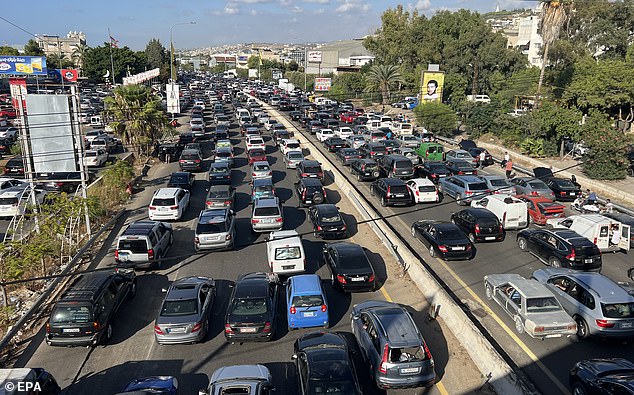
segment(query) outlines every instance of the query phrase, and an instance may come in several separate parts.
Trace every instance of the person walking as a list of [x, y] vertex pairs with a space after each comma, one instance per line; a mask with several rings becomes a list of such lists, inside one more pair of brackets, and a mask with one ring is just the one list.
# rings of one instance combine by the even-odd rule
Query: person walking
[[511, 159], [510, 158], [506, 161], [505, 165], [506, 177], [507, 179], [512, 178], [513, 163]]
[[486, 159], [486, 150], [485, 152], [484, 150], [480, 152], [479, 157], [479, 164], [481, 168], [483, 168], [485, 167], [485, 163], [484, 163]]
[[610, 200], [611, 199], [606, 199], [606, 205], [605, 203], [604, 213], [613, 213], [613, 205]]

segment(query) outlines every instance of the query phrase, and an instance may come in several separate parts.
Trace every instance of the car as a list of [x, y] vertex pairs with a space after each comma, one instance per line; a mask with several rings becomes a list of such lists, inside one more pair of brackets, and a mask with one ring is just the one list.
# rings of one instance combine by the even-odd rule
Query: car
[[554, 176], [551, 169], [543, 167], [537, 167], [533, 169], [535, 177], [543, 181], [554, 194], [555, 200], [562, 201], [573, 201], [581, 195], [581, 189], [579, 185], [574, 183], [568, 178], [562, 178]]
[[420, 164], [420, 158], [412, 148], [403, 147], [399, 147], [392, 150], [392, 154], [399, 155], [403, 156], [409, 159], [412, 163], [412, 164], [416, 166]]
[[340, 213], [338, 207], [333, 204], [315, 204], [308, 209], [308, 217], [313, 227], [313, 235], [322, 239], [331, 238], [347, 238], [349, 235], [348, 229], [345, 221], [343, 217]]
[[445, 165], [447, 169], [451, 175], [477, 175], [477, 169], [470, 163], [466, 161], [459, 159], [446, 160]]
[[21, 184], [0, 190], [0, 218], [8, 218], [8, 219], [26, 214], [31, 211], [32, 197], [32, 192], [35, 196], [35, 199], [38, 204], [43, 204], [46, 200], [47, 191], [36, 188], [32, 189], [29, 183], [21, 183]]
[[365, 139], [360, 135], [356, 134], [351, 136], [346, 139], [348, 147], [356, 149], [360, 148], [361, 146], [365, 144]]
[[478, 165], [478, 160], [471, 155], [467, 150], [463, 149], [459, 149], [455, 150], [450, 150], [445, 153], [445, 161], [456, 160], [462, 160], [467, 162], [474, 166]]
[[15, 157], [11, 158], [5, 163], [4, 168], [3, 175], [8, 177], [19, 178], [25, 178], [25, 169], [23, 159], [20, 155]]
[[141, 393], [148, 393], [160, 395], [178, 395], [178, 379], [172, 376], [151, 376], [132, 380], [132, 381], [128, 383], [120, 393], [114, 395], [133, 395]]
[[410, 191], [405, 182], [399, 178], [379, 178], [370, 185], [370, 194], [378, 197], [383, 207], [391, 205], [410, 205], [412, 202], [412, 196], [410, 195]]
[[414, 175], [414, 166], [410, 159], [402, 155], [393, 154], [389, 154], [377, 158], [377, 162], [379, 165], [379, 169], [384, 176], [405, 179], [412, 178]]
[[232, 179], [232, 174], [230, 166], [227, 162], [215, 162], [210, 164], [208, 175], [208, 180], [210, 185], [231, 185]]
[[271, 119], [273, 118], [269, 119], [265, 122], [264, 121], [264, 126], [267, 131], [270, 131], [271, 129], [273, 124], [277, 124], [279, 122], [275, 119]]
[[0, 154], [2, 154], [6, 155], [11, 153], [11, 148], [15, 145], [15, 141], [13, 139], [9, 138], [0, 138]]
[[113, 337], [113, 324], [116, 314], [125, 301], [134, 297], [137, 291], [137, 280], [133, 269], [118, 268], [113, 270], [106, 270], [87, 273], [75, 277], [70, 285], [54, 305], [46, 324], [45, 342], [51, 346], [92, 346], [108, 343]]
[[110, 139], [103, 136], [98, 138], [93, 139], [90, 143], [90, 149], [92, 150], [96, 150], [101, 149], [109, 153], [113, 151], [115, 145], [111, 143]]
[[343, 139], [335, 136], [336, 137], [331, 137], [327, 138], [324, 142], [324, 145], [329, 152], [336, 152], [342, 148], [344, 148], [347, 146], [347, 142]]
[[0, 177], [0, 191], [3, 190], [14, 187], [19, 186], [25, 183], [23, 180], [20, 180], [12, 178]]
[[357, 159], [362, 159], [362, 157], [358, 150], [353, 148], [345, 148], [345, 147], [336, 151], [336, 156], [341, 162], [343, 166], [347, 166], [351, 164], [351, 162]]
[[[478, 147], [474, 147], [465, 150], [476, 160], [475, 167], [481, 167], [493, 165], [495, 163], [492, 156], [486, 149]], [[480, 160], [480, 155], [483, 151], [485, 155], [483, 164]]]
[[542, 181], [534, 178], [528, 177], [514, 177], [509, 180], [515, 187], [517, 196], [518, 195], [535, 196], [539, 196], [547, 198], [551, 200], [555, 200], [555, 195], [553, 191]]
[[173, 172], [170, 176], [167, 186], [169, 188], [181, 188], [189, 191], [193, 188], [195, 177], [192, 173], [188, 172]]
[[196, 251], [204, 249], [221, 249], [232, 250], [234, 247], [236, 234], [235, 215], [233, 211], [229, 208], [213, 208], [211, 209], [202, 210], [199, 214], [196, 224], [194, 236], [194, 247]]
[[534, 271], [532, 277], [544, 284], [550, 289], [569, 315], [577, 322], [577, 337], [582, 340], [592, 336], [602, 337], [629, 338], [634, 337], [634, 326], [632, 322], [634, 315], [634, 296], [622, 286], [606, 276], [596, 272], [584, 272], [561, 268], [547, 268]]
[[209, 320], [216, 293], [216, 284], [212, 278], [201, 276], [191, 276], [175, 280], [166, 291], [166, 294], [154, 323], [154, 335], [158, 344], [173, 344], [196, 343], [204, 341], [209, 327]]
[[292, 358], [295, 362], [298, 374], [300, 391], [300, 395], [327, 394], [335, 394], [358, 395], [362, 394], [358, 381], [348, 344], [344, 336], [338, 333], [319, 332], [301, 335], [294, 343]]
[[199, 152], [203, 153], [201, 144], [196, 142], [186, 144], [183, 148], [185, 150], [189, 150], [189, 149], [201, 151]]
[[416, 169], [418, 174], [423, 177], [426, 177], [432, 181], [433, 183], [438, 184], [440, 179], [450, 176], [450, 173], [445, 166], [444, 162], [434, 161], [427, 161], [416, 167]]
[[213, 185], [208, 188], [208, 192], [205, 201], [205, 209], [220, 208], [225, 208], [233, 209], [235, 204], [235, 190], [232, 186], [228, 185]]
[[208, 388], [199, 391], [199, 395], [224, 395], [245, 393], [249, 395], [270, 395], [275, 389], [272, 383], [272, 376], [268, 368], [262, 365], [234, 365], [219, 368], [213, 373], [210, 379]]
[[436, 374], [434, 368], [434, 360], [424, 339], [412, 317], [404, 307], [392, 302], [372, 300], [368, 300], [353, 306], [351, 314], [351, 329], [359, 345], [363, 359], [370, 369], [370, 375], [372, 379], [380, 389], [388, 389], [430, 387], [436, 382]]
[[525, 333], [534, 338], [541, 339], [554, 338], [575, 335], [578, 330], [575, 321], [568, 315], [549, 289], [544, 285], [533, 279], [527, 279], [517, 274], [506, 273], [504, 274], [491, 274], [484, 276], [484, 286], [487, 299], [495, 301], [514, 321], [516, 332], [520, 334]]
[[157, 221], [142, 220], [131, 223], [118, 238], [116, 244], [114, 254], [115, 262], [133, 266], [136, 268], [148, 268], [153, 266], [160, 267], [163, 259], [167, 254], [174, 241], [173, 230], [171, 224]]
[[271, 176], [264, 178], [256, 178], [252, 180], [251, 185], [251, 203], [258, 199], [263, 198], [272, 198], [276, 196], [275, 189]]
[[388, 153], [386, 147], [382, 143], [378, 142], [367, 142], [359, 147], [358, 149], [361, 155], [365, 158], [377, 160], [380, 157]]
[[599, 249], [593, 242], [571, 230], [526, 229], [518, 232], [516, 239], [520, 250], [529, 252], [546, 264], [552, 267], [561, 267], [584, 271], [600, 271], [602, 267], [602, 255]]
[[[225, 148], [230, 148], [233, 154], [233, 146], [230, 140], [228, 139], [217, 139], [215, 143], [215, 149], [227, 147]], [[188, 146], [190, 145], [189, 143]]]
[[442, 178], [441, 177], [438, 183], [439, 187], [439, 192], [453, 197], [458, 205], [466, 205], [470, 204], [472, 200], [484, 197], [490, 194], [487, 184], [480, 178], [476, 176], [465, 176], [461, 175]]
[[226, 147], [220, 147], [215, 150], [214, 157], [214, 163], [225, 163], [229, 165], [229, 167], [233, 167], [234, 165], [234, 157], [232, 148]]
[[190, 132], [180, 132], [177, 144], [181, 149], [188, 144], [194, 142], [194, 137], [192, 133]]
[[270, 341], [275, 336], [278, 306], [278, 289], [280, 282], [277, 275], [272, 273], [257, 272], [240, 275], [232, 288], [232, 292], [229, 300], [225, 320], [224, 334], [227, 341], [231, 342], [258, 341]]
[[394, 152], [394, 150], [400, 147], [400, 143], [397, 141], [393, 139], [386, 139], [381, 141], [381, 142], [386, 148], [388, 154], [390, 154]]
[[325, 126], [321, 121], [317, 120], [313, 120], [308, 122], [307, 126], [306, 126], [309, 132], [309, 133], [314, 135]]
[[340, 138], [345, 140], [354, 134], [354, 131], [349, 127], [346, 126], [342, 126], [335, 130], [335, 135]]
[[596, 358], [577, 362], [569, 372], [569, 382], [573, 395], [629, 395], [634, 394], [634, 363], [624, 358]]
[[415, 149], [420, 145], [421, 141], [418, 137], [412, 134], [402, 134], [395, 139], [399, 142], [399, 146], [408, 148]]
[[411, 235], [415, 238], [419, 239], [428, 250], [431, 257], [438, 257], [445, 260], [469, 260], [475, 257], [476, 251], [475, 246], [458, 226], [450, 222], [431, 220], [421, 220], [413, 223], [411, 227]]
[[316, 135], [317, 140], [323, 143], [329, 138], [331, 137], [335, 137], [335, 134], [333, 130], [329, 128], [322, 128], [317, 131], [315, 135]]
[[92, 167], [100, 167], [104, 165], [108, 160], [109, 156], [106, 150], [100, 149], [91, 149], [85, 151], [83, 159], [85, 166]]
[[305, 271], [306, 258], [302, 241], [298, 232], [294, 230], [287, 230], [283, 231], [275, 231], [270, 233], [267, 239], [267, 256], [271, 272], [285, 275], [287, 274], [300, 273]]
[[451, 215], [451, 222], [457, 225], [467, 236], [472, 243], [488, 241], [504, 241], [506, 234], [502, 224], [496, 214], [484, 208], [475, 208], [471, 207], [462, 210]]
[[154, 194], [148, 207], [148, 215], [150, 220], [180, 220], [189, 206], [190, 200], [190, 191], [180, 188], [159, 188]]
[[279, 198], [275, 197], [268, 197], [264, 198], [259, 198], [254, 200], [251, 216], [251, 225], [252, 231], [256, 233], [278, 231], [282, 229], [284, 220], [283, 217], [283, 212]]
[[192, 118], [190, 121], [190, 128], [194, 133], [194, 135], [196, 131], [202, 131], [204, 132], [205, 127], [205, 123], [203, 119], [204, 118]]
[[323, 248], [322, 253], [324, 261], [329, 268], [331, 275], [331, 283], [334, 288], [345, 292], [358, 291], [374, 291], [379, 287], [373, 267], [363, 247], [357, 244], [347, 242], [327, 243]]
[[180, 156], [179, 161], [179, 166], [182, 171], [202, 171], [202, 156], [199, 150], [183, 150]]
[[488, 188], [492, 194], [504, 194], [513, 195], [516, 193], [515, 188], [507, 179], [502, 176], [492, 175], [480, 176], [480, 178], [486, 183]]
[[356, 159], [351, 162], [349, 169], [352, 174], [356, 175], [357, 181], [373, 181], [378, 179], [380, 175], [380, 171], [378, 163], [372, 159]]
[[329, 328], [329, 316], [327, 299], [319, 276], [315, 274], [302, 274], [289, 277], [286, 286], [285, 294], [287, 310], [287, 321], [289, 331], [297, 328], [318, 327]]
[[260, 178], [272, 178], [272, 171], [271, 167], [267, 161], [256, 161], [251, 164], [251, 172], [250, 172], [252, 180]]
[[61, 388], [51, 373], [42, 368], [14, 368], [4, 368], [0, 369], [0, 381], [5, 395], [15, 395], [28, 393], [25, 391], [17, 391], [4, 389], [8, 386], [14, 389], [20, 388], [23, 389], [36, 389], [35, 392], [44, 395], [57, 395], [61, 394]]
[[302, 152], [300, 151], [289, 151], [284, 155], [283, 160], [287, 169], [296, 169], [299, 163], [305, 160], [305, 158]]
[[280, 146], [283, 140], [290, 139], [291, 139], [291, 135], [290, 134], [287, 130], [283, 129], [275, 131], [273, 137], [272, 135], [272, 139], [276, 145]]
[[519, 195], [518, 198], [526, 203], [529, 217], [529, 222], [538, 225], [546, 225], [548, 220], [553, 219], [564, 218], [565, 216], [564, 209], [566, 208], [562, 204], [553, 202], [553, 200], [539, 196], [531, 196]]
[[320, 163], [315, 160], [304, 160], [297, 164], [296, 170], [298, 178], [317, 178], [320, 182], [324, 183], [324, 173]]
[[262, 137], [255, 135], [249, 135], [246, 139], [246, 150], [249, 151], [253, 149], [257, 149], [261, 150], [266, 151], [266, 146], [264, 141]]
[[280, 143], [280, 151], [281, 151], [283, 155], [290, 151], [301, 151], [301, 147], [299, 141], [295, 139], [282, 139]]
[[437, 187], [432, 181], [426, 178], [413, 178], [405, 182], [407, 186], [410, 191], [414, 204], [421, 203], [435, 202], [439, 202], [442, 200]]

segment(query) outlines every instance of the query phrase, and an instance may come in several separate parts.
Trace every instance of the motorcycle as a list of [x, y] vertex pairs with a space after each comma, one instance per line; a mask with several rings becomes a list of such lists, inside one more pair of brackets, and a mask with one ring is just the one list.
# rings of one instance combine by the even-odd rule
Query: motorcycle
[[571, 205], [572, 209], [579, 212], [583, 214], [589, 213], [596, 214], [600, 214], [600, 207], [594, 203], [590, 202], [586, 199], [582, 198], [576, 198]]

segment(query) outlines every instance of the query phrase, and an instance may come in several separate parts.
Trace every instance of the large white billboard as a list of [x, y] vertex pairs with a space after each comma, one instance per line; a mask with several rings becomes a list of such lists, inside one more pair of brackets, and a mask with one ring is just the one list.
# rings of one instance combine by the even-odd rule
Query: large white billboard
[[179, 114], [181, 110], [180, 109], [179, 84], [166, 84], [167, 104], [167, 112], [173, 114]]
[[322, 51], [309, 51], [308, 54], [308, 62], [313, 63], [321, 63], [322, 61]]

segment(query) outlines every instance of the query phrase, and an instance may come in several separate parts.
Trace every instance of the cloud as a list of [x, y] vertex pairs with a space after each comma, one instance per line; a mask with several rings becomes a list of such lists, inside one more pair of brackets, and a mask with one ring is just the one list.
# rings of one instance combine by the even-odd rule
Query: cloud
[[230, 15], [240, 14], [240, 10], [236, 3], [227, 3], [224, 8], [224, 13]]
[[257, 10], [253, 9], [250, 10], [250, 15], [255, 16], [257, 15]]
[[329, 0], [302, 0], [306, 3], [312, 3], [327, 4], [331, 1]]
[[293, 8], [292, 6], [291, 12], [296, 13], [302, 13], [303, 11], [303, 9], [302, 8], [298, 6], [294, 6]]
[[316, 10], [315, 10], [314, 14], [323, 14], [325, 13], [325, 9], [324, 8], [320, 8]]
[[369, 3], [363, 3], [359, 0], [342, 0], [342, 4], [334, 10], [339, 13], [358, 12], [358, 11], [367, 12], [371, 7]]
[[273, 2], [273, 0], [231, 0], [235, 3], [252, 4], [256, 4], [269, 3]]
[[408, 7], [410, 10], [425, 11], [429, 10], [431, 7], [431, 1], [429, 0], [418, 0], [416, 4], [412, 5], [412, 3], [408, 4]]

